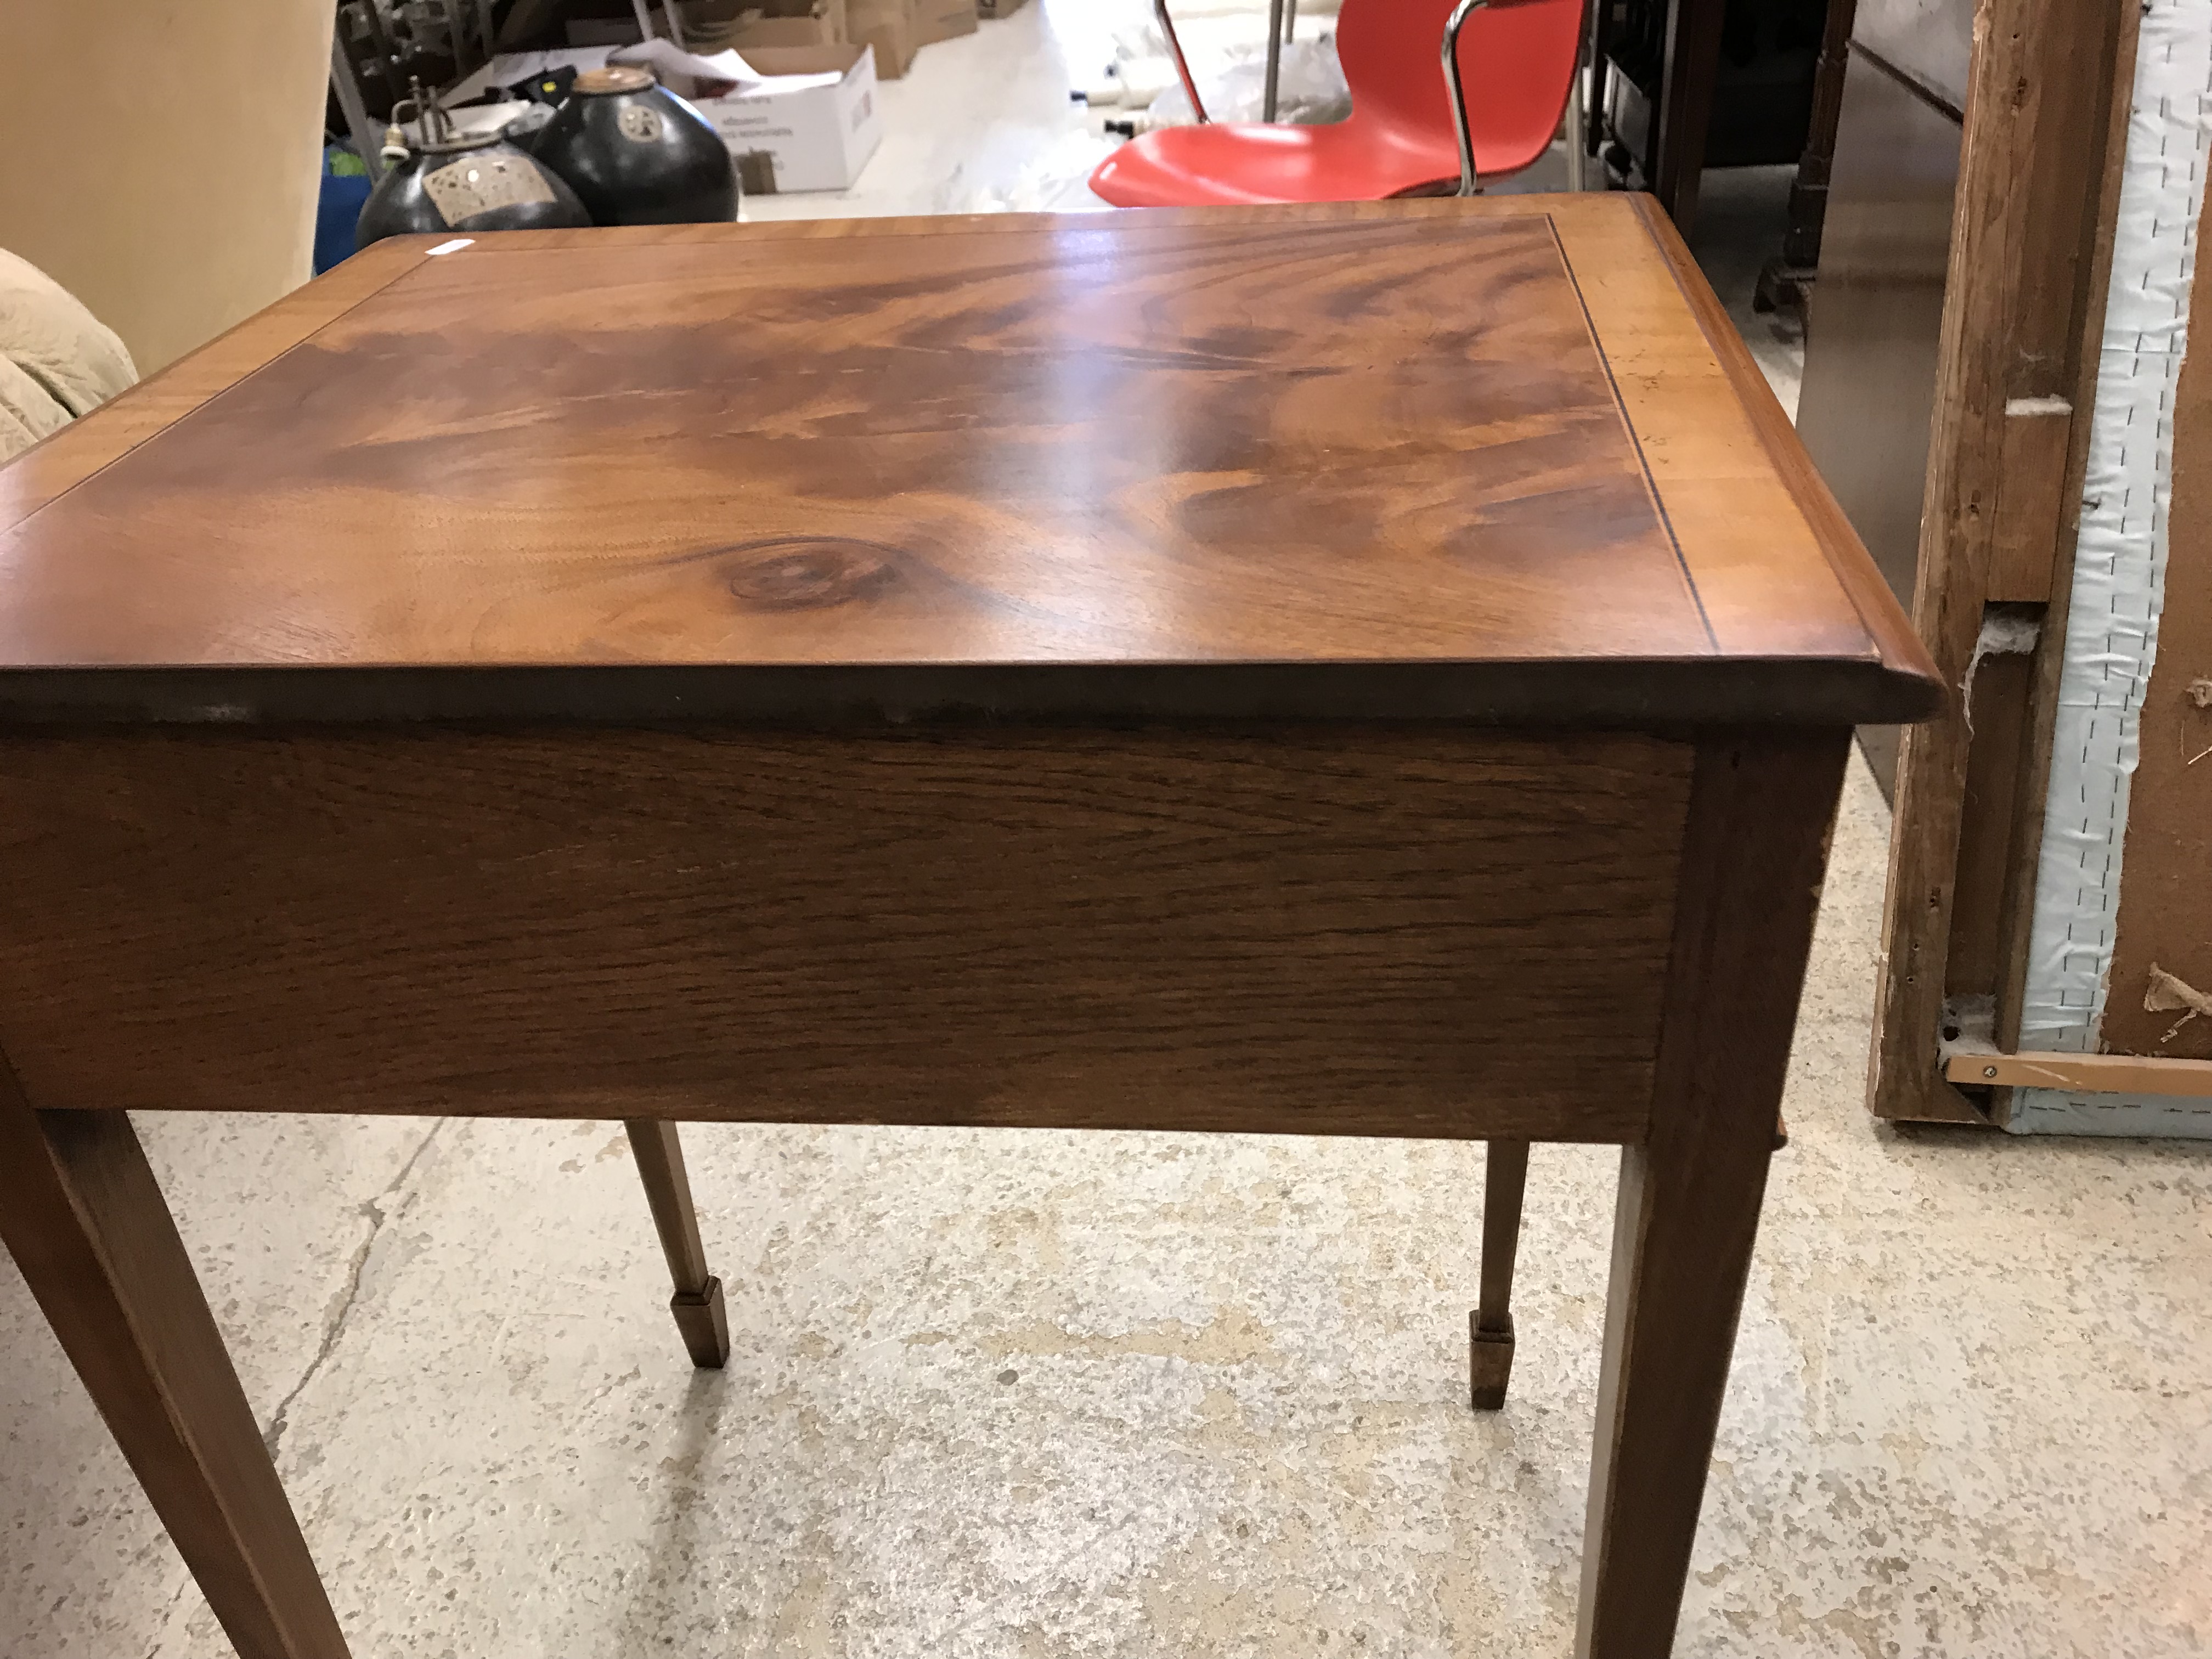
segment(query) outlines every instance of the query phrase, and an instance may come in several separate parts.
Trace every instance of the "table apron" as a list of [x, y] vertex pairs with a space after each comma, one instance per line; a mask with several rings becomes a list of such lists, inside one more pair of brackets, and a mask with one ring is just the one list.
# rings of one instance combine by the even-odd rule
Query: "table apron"
[[1644, 734], [1322, 725], [1255, 729], [959, 729], [842, 734], [751, 729], [439, 728], [51, 732], [0, 740], [0, 814], [11, 878], [0, 905], [0, 1042], [36, 1107], [895, 1122], [1638, 1141], [1646, 1126], [1692, 768], [1690, 744]]

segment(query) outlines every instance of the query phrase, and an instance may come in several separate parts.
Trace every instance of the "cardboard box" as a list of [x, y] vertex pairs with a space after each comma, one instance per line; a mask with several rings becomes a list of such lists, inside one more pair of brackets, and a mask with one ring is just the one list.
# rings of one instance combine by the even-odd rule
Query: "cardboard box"
[[849, 44], [803, 47], [762, 47], [742, 53], [748, 64], [769, 79], [751, 90], [720, 98], [696, 100], [696, 106], [713, 123], [738, 164], [743, 188], [748, 195], [843, 189], [854, 182], [881, 141], [883, 132], [873, 54], [866, 46]]
[[913, 31], [917, 47], [975, 32], [979, 25], [975, 0], [912, 0], [914, 14]]
[[975, 0], [975, 9], [980, 18], [986, 20], [994, 20], [1006, 17], [1020, 9], [1026, 0]]
[[[601, 46], [500, 54], [448, 89], [443, 100], [449, 107], [495, 87], [513, 87], [557, 68], [577, 70], [603, 66], [607, 62], [608, 48]], [[633, 24], [629, 33], [634, 40], [637, 33]]]
[[757, 48], [819, 47], [843, 44], [847, 39], [847, 0], [757, 0], [720, 16], [693, 28], [690, 43], [697, 50], [734, 49], [743, 55]]
[[596, 48], [600, 50], [639, 43], [642, 38], [635, 19], [627, 17], [570, 18], [564, 24], [566, 40], [570, 49]]
[[902, 77], [918, 49], [914, 26], [915, 0], [847, 0], [847, 40], [873, 50], [875, 75], [879, 81]]

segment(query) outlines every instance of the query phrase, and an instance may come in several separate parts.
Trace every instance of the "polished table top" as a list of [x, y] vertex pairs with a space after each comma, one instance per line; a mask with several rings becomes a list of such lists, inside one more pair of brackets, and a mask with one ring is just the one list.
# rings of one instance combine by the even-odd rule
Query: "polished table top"
[[224, 720], [489, 715], [570, 718], [1001, 715], [1872, 722], [1917, 717], [1938, 697], [1923, 654], [1670, 227], [1643, 198], [1578, 197], [489, 234], [441, 254], [429, 237], [382, 243], [0, 472], [0, 717]]

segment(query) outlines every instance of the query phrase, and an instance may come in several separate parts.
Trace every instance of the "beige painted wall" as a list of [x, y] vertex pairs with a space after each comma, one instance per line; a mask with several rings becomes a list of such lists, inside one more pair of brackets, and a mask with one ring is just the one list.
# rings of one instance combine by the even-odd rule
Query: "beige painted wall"
[[46, 270], [125, 338], [143, 374], [152, 373], [307, 279], [334, 7], [329, 0], [0, 0], [0, 244]]

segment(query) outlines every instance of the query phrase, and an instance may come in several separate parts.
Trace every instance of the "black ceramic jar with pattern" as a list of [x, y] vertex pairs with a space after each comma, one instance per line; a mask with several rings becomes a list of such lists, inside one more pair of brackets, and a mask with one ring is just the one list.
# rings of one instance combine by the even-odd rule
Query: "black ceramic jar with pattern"
[[356, 249], [392, 234], [576, 228], [592, 222], [568, 184], [494, 132], [449, 137], [417, 145], [400, 156], [372, 191], [355, 231]]
[[734, 167], [719, 133], [691, 105], [660, 87], [647, 70], [625, 64], [579, 73], [568, 97], [540, 134], [533, 149], [537, 158], [568, 180], [597, 225], [730, 222], [736, 215], [739, 193]]

